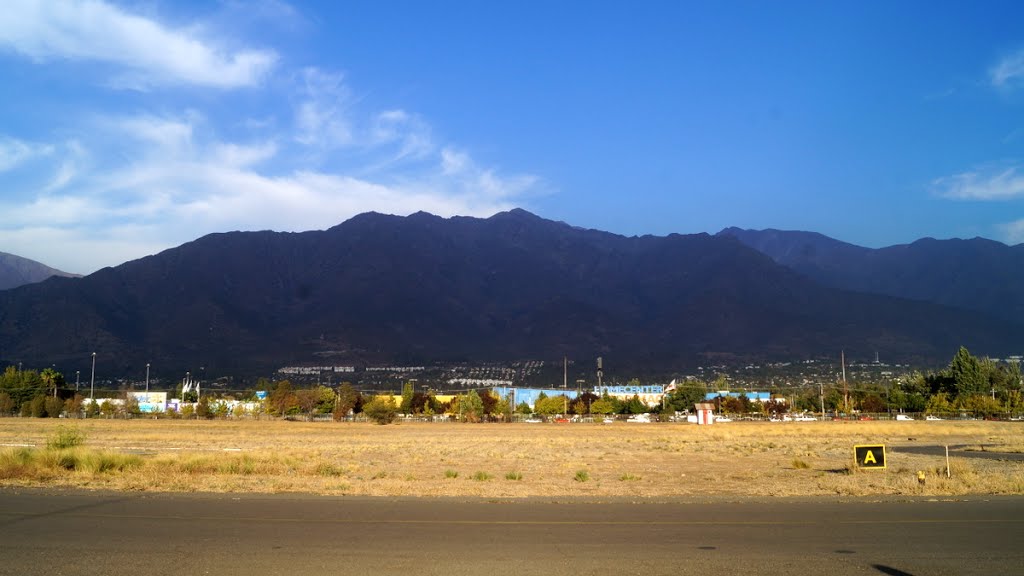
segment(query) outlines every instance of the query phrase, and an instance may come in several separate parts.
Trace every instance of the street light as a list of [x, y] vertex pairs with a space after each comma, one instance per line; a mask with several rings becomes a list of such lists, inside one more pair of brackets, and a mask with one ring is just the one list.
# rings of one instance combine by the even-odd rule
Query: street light
[[148, 395], [149, 389], [149, 385], [150, 367], [150, 363], [146, 363], [146, 373], [145, 390]]
[[79, 389], [80, 379], [80, 371], [76, 369], [76, 393]]
[[90, 399], [93, 404], [94, 402], [94, 392], [95, 370], [96, 356], [96, 352], [92, 352], [92, 368], [90, 384]]

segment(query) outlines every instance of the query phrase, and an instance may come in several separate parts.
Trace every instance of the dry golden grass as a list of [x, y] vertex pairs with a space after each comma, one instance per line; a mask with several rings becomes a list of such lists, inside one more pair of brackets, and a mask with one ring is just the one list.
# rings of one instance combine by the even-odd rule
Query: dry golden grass
[[[256, 421], [92, 420], [82, 421], [0, 418], [0, 485], [38, 485], [150, 491], [289, 492], [391, 496], [564, 497], [792, 496], [897, 494], [904, 495], [1015, 494], [1024, 493], [1024, 463], [953, 458], [951, 479], [945, 477], [945, 459], [894, 452], [891, 447], [914, 444], [1024, 447], [1024, 424], [989, 422], [905, 422], [733, 423], [702, 427], [689, 424], [401, 424], [383, 427], [369, 424]], [[890, 447], [886, 471], [851, 471], [854, 444], [880, 442]], [[85, 434], [85, 445], [61, 451], [45, 447], [61, 425], [74, 427]], [[917, 479], [919, 469], [927, 474], [923, 486]], [[129, 462], [118, 467], [116, 457], [128, 457]]]

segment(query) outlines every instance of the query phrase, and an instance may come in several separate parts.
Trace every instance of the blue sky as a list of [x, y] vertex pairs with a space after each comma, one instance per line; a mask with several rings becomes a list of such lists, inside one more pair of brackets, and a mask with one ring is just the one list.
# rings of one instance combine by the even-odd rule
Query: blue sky
[[987, 237], [1014, 244], [1024, 241], [1024, 8], [1017, 2], [508, 2], [375, 2], [6, 0], [0, 20], [0, 76], [4, 87], [0, 121], [0, 249], [82, 274], [172, 247], [211, 232], [266, 229], [294, 231], [327, 228], [363, 211], [485, 216], [517, 206], [551, 219], [628, 235], [715, 232], [726, 226], [814, 230], [858, 245], [885, 246], [925, 237]]

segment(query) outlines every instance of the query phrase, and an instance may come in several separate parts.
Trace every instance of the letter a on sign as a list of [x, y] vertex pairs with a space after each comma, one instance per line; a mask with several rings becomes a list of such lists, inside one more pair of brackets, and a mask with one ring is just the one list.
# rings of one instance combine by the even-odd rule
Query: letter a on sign
[[854, 447], [855, 461], [857, 466], [861, 468], [886, 468], [885, 455], [885, 449], [884, 445], [859, 445]]

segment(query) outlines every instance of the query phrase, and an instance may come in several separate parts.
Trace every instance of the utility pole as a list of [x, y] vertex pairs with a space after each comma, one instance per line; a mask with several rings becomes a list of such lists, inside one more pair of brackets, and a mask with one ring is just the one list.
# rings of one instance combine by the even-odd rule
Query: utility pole
[[94, 403], [94, 392], [95, 370], [96, 356], [96, 352], [92, 352], [92, 369], [90, 383], [90, 399], [91, 403]]
[[145, 390], [148, 395], [149, 390], [150, 368], [150, 363], [146, 363], [146, 371]]
[[822, 419], [823, 421], [825, 418], [824, 402], [823, 395], [823, 383], [819, 380], [819, 392], [820, 404]]
[[845, 368], [845, 351], [841, 350], [841, 355], [842, 379], [844, 391], [844, 411], [849, 415], [849, 396]]

